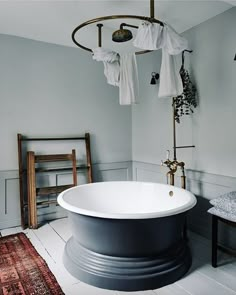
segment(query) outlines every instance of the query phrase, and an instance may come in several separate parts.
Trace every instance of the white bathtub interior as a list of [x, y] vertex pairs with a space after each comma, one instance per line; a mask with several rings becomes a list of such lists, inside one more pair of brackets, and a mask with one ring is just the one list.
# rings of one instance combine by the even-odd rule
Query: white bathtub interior
[[113, 182], [109, 182], [88, 184], [72, 188], [59, 195], [58, 200], [59, 204], [66, 209], [73, 212], [93, 216], [111, 218], [152, 218], [172, 215], [191, 209], [196, 203], [196, 199], [193, 194], [185, 190], [175, 187], [169, 185], [153, 183], [129, 181], [117, 181]]

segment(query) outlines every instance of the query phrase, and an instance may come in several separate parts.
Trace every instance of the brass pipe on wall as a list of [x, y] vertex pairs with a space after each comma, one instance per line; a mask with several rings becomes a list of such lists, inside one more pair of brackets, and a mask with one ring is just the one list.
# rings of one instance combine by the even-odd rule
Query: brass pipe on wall
[[[167, 173], [167, 177], [169, 177], [169, 182], [167, 179], [167, 183], [169, 183], [169, 184], [174, 186], [175, 180], [175, 175], [171, 173]], [[186, 177], [187, 176], [183, 175], [181, 177], [181, 188], [186, 189]]]
[[174, 174], [169, 174], [170, 180], [170, 185], [173, 185], [174, 187]]
[[175, 114], [175, 105], [174, 96], [172, 99], [173, 118], [173, 159], [176, 160], [177, 160], [176, 151], [176, 129]]
[[188, 148], [193, 148], [196, 146], [194, 145], [188, 145], [184, 146], [178, 146], [174, 147], [177, 149]]
[[186, 176], [181, 176], [181, 188], [186, 189]]
[[[175, 181], [175, 177], [174, 173], [167, 173], [167, 177], [169, 177], [169, 184], [174, 186]], [[181, 177], [181, 188], [186, 189], [186, 177], [187, 176], [183, 175]], [[168, 179], [167, 182], [168, 184]]]

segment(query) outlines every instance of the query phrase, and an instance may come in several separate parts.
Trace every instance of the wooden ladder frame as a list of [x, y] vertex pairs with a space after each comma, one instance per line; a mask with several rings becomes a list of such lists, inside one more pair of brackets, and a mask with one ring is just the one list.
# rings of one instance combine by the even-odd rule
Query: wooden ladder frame
[[[17, 134], [18, 152], [18, 156], [19, 178], [19, 185], [20, 199], [21, 221], [21, 225], [24, 230], [27, 224], [26, 223], [26, 216], [25, 212], [29, 202], [25, 202], [27, 194], [27, 186], [25, 185], [27, 178], [27, 171], [23, 165], [23, 151], [22, 146], [24, 142], [37, 141], [85, 141], [86, 153], [86, 160], [87, 162], [85, 166], [76, 166], [77, 171], [84, 169], [87, 169], [88, 184], [93, 182], [92, 169], [91, 153], [90, 144], [90, 136], [89, 132], [84, 134], [86, 135], [77, 137], [78, 136], [72, 137], [28, 137], [19, 133]], [[72, 168], [63, 168], [55, 170], [66, 171], [70, 171]]]
[[[38, 205], [42, 205], [57, 204], [57, 200], [53, 199], [45, 201], [38, 201], [37, 198], [39, 196], [48, 196], [53, 195], [53, 196], [57, 195], [63, 191], [77, 185], [76, 157], [75, 149], [73, 149], [71, 154], [61, 154], [41, 155], [37, 155], [32, 151], [27, 151], [27, 181], [28, 203], [28, 221], [29, 227], [35, 229], [38, 227], [37, 208]], [[36, 175], [38, 168], [36, 168], [37, 163], [60, 162], [66, 162], [64, 161], [70, 162], [72, 166], [72, 172], [73, 170], [72, 177], [73, 181], [71, 184], [42, 187], [37, 187]], [[58, 168], [48, 169], [44, 169], [44, 168], [39, 171], [44, 172], [51, 171]]]

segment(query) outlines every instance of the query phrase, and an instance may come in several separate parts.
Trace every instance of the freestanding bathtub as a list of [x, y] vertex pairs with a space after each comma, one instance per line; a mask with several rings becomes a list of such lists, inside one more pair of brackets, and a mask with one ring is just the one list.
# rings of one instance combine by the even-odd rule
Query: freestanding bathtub
[[125, 291], [131, 291], [155, 289], [174, 282], [183, 276], [188, 270], [191, 264], [191, 255], [186, 241], [183, 234], [187, 211], [191, 209], [196, 203], [196, 198], [192, 193], [174, 186], [152, 183], [126, 181], [118, 182], [106, 182], [87, 184], [74, 187], [63, 192], [58, 197], [58, 202], [61, 206], [69, 211], [69, 219], [72, 231], [72, 236], [65, 245], [63, 261], [66, 268], [73, 276], [84, 282], [101, 288]]

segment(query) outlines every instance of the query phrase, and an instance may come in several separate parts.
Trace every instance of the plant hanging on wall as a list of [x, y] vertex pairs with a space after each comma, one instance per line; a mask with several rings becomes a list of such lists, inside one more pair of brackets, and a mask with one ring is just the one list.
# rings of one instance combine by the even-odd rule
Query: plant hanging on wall
[[182, 80], [183, 86], [183, 92], [180, 96], [174, 97], [175, 117], [176, 122], [180, 123], [180, 117], [184, 115], [188, 115], [194, 112], [192, 108], [196, 108], [197, 104], [196, 95], [196, 88], [193, 84], [190, 79], [190, 76], [188, 72], [184, 67], [184, 51], [182, 54], [182, 65], [180, 71], [180, 75]]

